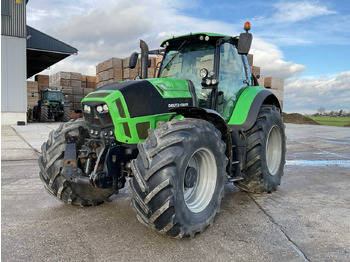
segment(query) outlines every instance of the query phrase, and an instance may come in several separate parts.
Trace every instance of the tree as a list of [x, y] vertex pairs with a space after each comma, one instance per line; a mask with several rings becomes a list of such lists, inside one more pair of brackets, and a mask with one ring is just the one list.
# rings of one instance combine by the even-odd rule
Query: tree
[[318, 109], [317, 110], [322, 116], [324, 114], [325, 110], [326, 109], [322, 106]]

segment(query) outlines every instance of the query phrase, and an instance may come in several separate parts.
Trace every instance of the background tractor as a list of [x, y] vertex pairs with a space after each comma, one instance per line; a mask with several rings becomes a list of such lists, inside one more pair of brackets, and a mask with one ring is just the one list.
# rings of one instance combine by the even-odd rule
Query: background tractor
[[[279, 102], [271, 92], [258, 85], [256, 78], [252, 74], [246, 57], [252, 41], [252, 35], [248, 32], [251, 24], [245, 23], [245, 32], [238, 37], [209, 33], [195, 33], [166, 39], [161, 45], [162, 49], [149, 51], [146, 43], [141, 40], [141, 79], [109, 84], [87, 95], [82, 102], [84, 120], [77, 120], [62, 124], [58, 129], [50, 134], [49, 139], [42, 147], [42, 155], [39, 159], [40, 176], [48, 192], [64, 202], [76, 205], [96, 205], [105, 201], [128, 183], [132, 198], [132, 205], [140, 221], [158, 232], [176, 237], [193, 237], [210, 226], [219, 210], [225, 183], [232, 182], [241, 189], [250, 192], [274, 192], [280, 183], [285, 163], [285, 134]], [[147, 80], [148, 54], [164, 55], [156, 78]], [[130, 68], [134, 67], [139, 54], [134, 52], [130, 58]]]
[[41, 122], [46, 122], [50, 119], [54, 119], [54, 121], [59, 121], [66, 122], [70, 120], [70, 102], [65, 100], [61, 90], [56, 90], [46, 89], [40, 91], [40, 99], [37, 106], [34, 106], [33, 111], [33, 115], [34, 119], [36, 119]]

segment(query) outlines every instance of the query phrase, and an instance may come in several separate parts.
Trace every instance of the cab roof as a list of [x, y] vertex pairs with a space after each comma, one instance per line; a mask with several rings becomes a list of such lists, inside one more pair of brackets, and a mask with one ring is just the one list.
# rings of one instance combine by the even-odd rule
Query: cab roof
[[163, 47], [166, 42], [183, 42], [184, 40], [192, 38], [197, 36], [198, 37], [202, 36], [201, 35], [205, 38], [207, 36], [212, 39], [213, 39], [214, 37], [215, 41], [220, 38], [229, 37], [231, 36], [227, 35], [221, 34], [206, 32], [198, 32], [196, 33], [192, 33], [178, 36], [174, 36], [170, 38], [166, 39], [161, 43], [161, 47]]

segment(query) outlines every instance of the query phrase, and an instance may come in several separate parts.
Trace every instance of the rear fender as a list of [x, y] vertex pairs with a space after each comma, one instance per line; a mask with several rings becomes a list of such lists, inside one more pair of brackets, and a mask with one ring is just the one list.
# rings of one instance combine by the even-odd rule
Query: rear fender
[[256, 120], [261, 107], [263, 104], [274, 105], [280, 109], [281, 107], [279, 102], [276, 96], [271, 92], [263, 87], [259, 86], [250, 86], [243, 91], [238, 100], [231, 116], [228, 122], [229, 128], [232, 130], [239, 130], [246, 131], [250, 129], [254, 124]]

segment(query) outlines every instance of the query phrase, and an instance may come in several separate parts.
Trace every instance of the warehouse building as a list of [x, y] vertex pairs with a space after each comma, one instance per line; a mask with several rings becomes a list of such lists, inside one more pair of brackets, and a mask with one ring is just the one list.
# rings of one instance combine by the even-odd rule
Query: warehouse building
[[1, 0], [1, 124], [15, 124], [19, 121], [26, 122], [27, 102], [27, 90], [26, 79], [36, 74], [69, 56], [73, 54], [77, 54], [78, 50], [54, 38], [26, 25], [26, 5], [29, 1], [21, 0]]

